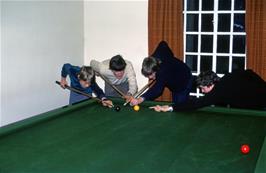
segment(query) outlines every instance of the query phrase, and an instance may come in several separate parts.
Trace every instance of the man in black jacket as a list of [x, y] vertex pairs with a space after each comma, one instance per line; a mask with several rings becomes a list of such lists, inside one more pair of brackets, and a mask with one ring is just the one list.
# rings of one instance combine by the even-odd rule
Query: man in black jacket
[[211, 105], [225, 105], [236, 108], [255, 109], [261, 109], [266, 108], [266, 82], [259, 76], [251, 70], [243, 70], [237, 71], [226, 75], [220, 79], [214, 72], [204, 72], [199, 75], [196, 81], [198, 86], [205, 95], [205, 96], [195, 99], [191, 99], [184, 103], [176, 104], [169, 106], [168, 105], [160, 106], [158, 105], [151, 108], [158, 112], [177, 111], [195, 110], [196, 109]]
[[186, 101], [189, 97], [189, 93], [191, 89], [192, 81], [192, 74], [188, 66], [182, 61], [176, 58], [168, 45], [166, 41], [161, 41], [158, 45], [154, 52], [151, 56], [147, 57], [143, 60], [142, 67], [142, 74], [146, 77], [151, 80], [156, 80], [155, 84], [151, 87], [143, 94], [139, 98], [131, 100], [131, 105], [136, 105], [141, 103], [147, 100], [153, 100], [162, 95], [164, 88], [168, 88], [172, 94], [172, 103], [181, 103]]

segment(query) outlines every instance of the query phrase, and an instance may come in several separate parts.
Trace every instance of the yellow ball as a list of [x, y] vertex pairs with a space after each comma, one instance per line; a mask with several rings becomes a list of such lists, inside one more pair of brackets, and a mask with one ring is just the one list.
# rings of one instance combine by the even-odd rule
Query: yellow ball
[[136, 105], [132, 108], [136, 111], [139, 111], [140, 107], [137, 105]]

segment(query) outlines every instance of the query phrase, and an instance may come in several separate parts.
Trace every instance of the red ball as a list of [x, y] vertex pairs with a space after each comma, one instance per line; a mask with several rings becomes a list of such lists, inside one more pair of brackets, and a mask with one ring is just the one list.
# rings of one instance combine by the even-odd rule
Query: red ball
[[245, 144], [241, 146], [241, 152], [244, 154], [248, 154], [250, 150], [250, 147], [247, 145]]

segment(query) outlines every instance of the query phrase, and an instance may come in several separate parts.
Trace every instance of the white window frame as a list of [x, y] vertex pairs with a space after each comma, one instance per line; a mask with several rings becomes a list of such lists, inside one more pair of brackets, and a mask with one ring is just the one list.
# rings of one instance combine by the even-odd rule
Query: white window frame
[[[246, 35], [246, 32], [233, 32], [234, 26], [234, 14], [244, 14], [247, 12], [244, 10], [240, 10], [234, 11], [234, 4], [235, 0], [231, 0], [231, 10], [222, 11], [218, 10], [218, 6], [219, 0], [214, 0], [214, 10], [212, 11], [202, 11], [202, 0], [199, 0], [199, 10], [197, 11], [187, 11], [187, 0], [184, 0], [184, 8], [183, 12], [184, 20], [184, 44], [184, 51], [184, 60], [186, 63], [186, 56], [189, 55], [196, 55], [197, 57], [197, 72], [192, 72], [193, 76], [198, 76], [200, 72], [200, 68], [201, 56], [203, 55], [212, 56], [212, 69], [215, 73], [216, 71], [216, 66], [217, 56], [228, 56], [229, 58], [229, 72], [232, 72], [232, 57], [244, 57], [245, 61], [245, 70], [246, 68], [246, 52], [243, 54], [239, 54], [233, 53], [233, 36], [238, 35]], [[229, 53], [216, 53], [217, 45], [217, 36], [220, 35], [229, 35], [230, 37]], [[220, 14], [231, 14], [231, 19], [230, 32], [218, 32], [218, 15]], [[201, 32], [201, 18], [202, 14], [213, 14], [213, 32]], [[204, 53], [200, 52], [201, 50], [201, 35], [213, 35], [213, 49], [212, 53]], [[198, 51], [196, 52], [186, 52], [186, 35], [188, 34], [197, 35], [198, 37]], [[187, 14], [198, 14], [198, 30], [199, 31], [195, 32], [186, 31], [187, 25]], [[198, 88], [196, 92], [197, 93], [190, 93], [191, 96], [195, 96], [197, 97], [202, 96]], [[221, 77], [225, 74], [218, 74], [219, 77]]]

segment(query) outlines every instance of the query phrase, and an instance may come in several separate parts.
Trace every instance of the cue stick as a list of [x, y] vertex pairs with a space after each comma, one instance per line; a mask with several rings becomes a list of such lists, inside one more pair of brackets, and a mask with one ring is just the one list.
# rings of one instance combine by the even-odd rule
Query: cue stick
[[[137, 98], [138, 97], [149, 87], [155, 82], [155, 80], [151, 80], [147, 83], [149, 84], [146, 84], [143, 88], [133, 95], [133, 98]], [[130, 101], [126, 102], [122, 105], [126, 106]]]
[[[77, 93], [88, 97], [89, 98], [93, 99], [99, 102], [102, 102], [102, 100], [96, 97], [94, 97], [90, 95], [75, 88], [71, 87], [67, 85], [65, 85], [65, 88], [69, 90]], [[57, 84], [61, 86], [61, 83], [58, 81], [56, 81], [56, 85]], [[115, 106], [111, 105], [110, 106], [114, 107]], [[108, 105], [110, 104], [106, 104]]]
[[125, 94], [121, 91], [115, 86], [112, 84], [111, 83], [108, 79], [98, 72], [96, 72], [96, 76], [98, 74], [102, 79], [116, 91], [120, 96], [125, 97]]

